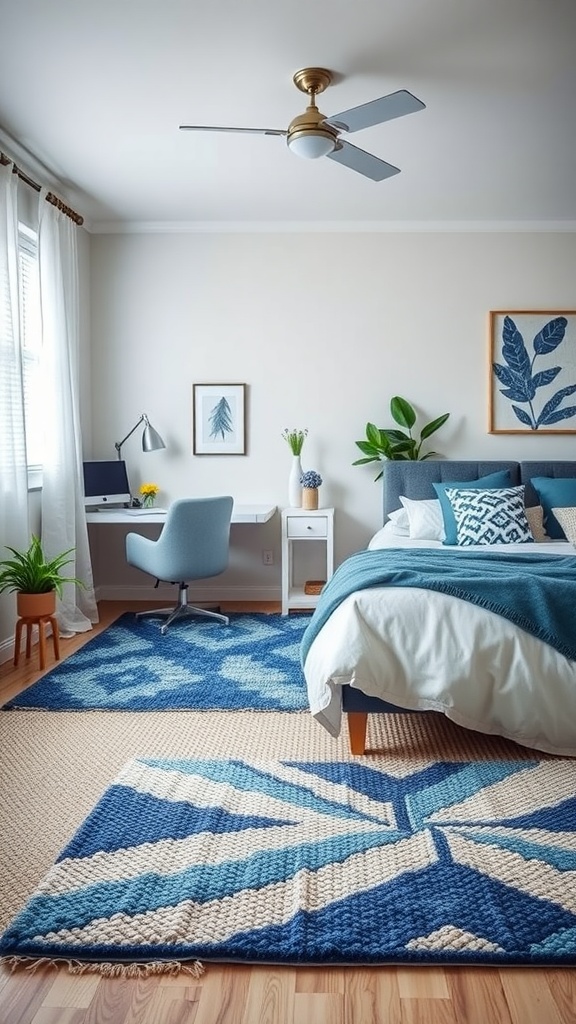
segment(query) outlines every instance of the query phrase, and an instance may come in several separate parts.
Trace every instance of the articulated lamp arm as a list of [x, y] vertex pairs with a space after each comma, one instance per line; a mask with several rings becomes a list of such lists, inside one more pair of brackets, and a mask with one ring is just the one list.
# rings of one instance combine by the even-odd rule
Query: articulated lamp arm
[[145, 426], [142, 438], [142, 449], [146, 452], [157, 450], [165, 448], [165, 444], [163, 440], [156, 430], [151, 425], [146, 414], [142, 414], [136, 423], [123, 439], [115, 444], [118, 459], [121, 459], [121, 448], [128, 438], [133, 434], [140, 424], [144, 423]]
[[142, 422], [146, 419], [145, 414], [142, 414], [141, 416], [134, 426], [122, 440], [118, 442], [115, 442], [115, 446], [117, 453], [118, 459], [121, 459], [121, 449], [123, 445], [126, 441], [135, 431]]

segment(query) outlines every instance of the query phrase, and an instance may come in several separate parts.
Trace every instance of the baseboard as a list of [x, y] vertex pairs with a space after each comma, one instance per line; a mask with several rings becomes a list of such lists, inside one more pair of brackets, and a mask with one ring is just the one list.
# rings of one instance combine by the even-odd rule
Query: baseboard
[[[204, 586], [197, 588], [190, 587], [188, 594], [190, 603], [216, 603], [228, 601], [233, 602], [281, 602], [281, 590], [279, 586], [236, 587]], [[96, 588], [96, 599], [116, 601], [144, 601], [158, 603], [177, 603], [178, 595], [177, 586], [161, 585], [156, 588], [149, 586], [140, 587], [116, 585], [105, 585]]]
[[3, 664], [12, 659], [14, 652], [14, 638], [13, 637], [0, 641], [0, 664]]

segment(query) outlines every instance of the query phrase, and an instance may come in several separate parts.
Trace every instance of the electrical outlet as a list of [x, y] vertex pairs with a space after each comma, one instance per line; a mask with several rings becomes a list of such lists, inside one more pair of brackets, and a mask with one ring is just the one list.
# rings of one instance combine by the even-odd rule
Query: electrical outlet
[[272, 550], [262, 550], [262, 560], [264, 565], [274, 565], [274, 554]]

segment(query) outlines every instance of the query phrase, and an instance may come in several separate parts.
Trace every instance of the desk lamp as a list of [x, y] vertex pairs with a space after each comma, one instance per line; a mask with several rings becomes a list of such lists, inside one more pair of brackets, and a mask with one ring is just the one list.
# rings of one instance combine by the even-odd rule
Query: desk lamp
[[146, 414], [142, 414], [135, 425], [121, 441], [115, 443], [118, 459], [121, 459], [121, 449], [126, 440], [131, 436], [141, 423], [145, 424], [142, 436], [142, 451], [149, 452], [166, 448], [165, 443], [159, 434], [151, 425]]

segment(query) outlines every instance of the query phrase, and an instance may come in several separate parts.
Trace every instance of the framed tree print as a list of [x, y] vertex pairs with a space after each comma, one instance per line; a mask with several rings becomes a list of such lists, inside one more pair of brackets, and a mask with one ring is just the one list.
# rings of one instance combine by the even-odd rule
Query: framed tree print
[[489, 313], [490, 378], [489, 383], [489, 433], [518, 434], [522, 433], [553, 434], [576, 434], [576, 311], [546, 310], [503, 311], [498, 310]]
[[193, 385], [193, 455], [244, 455], [246, 451], [245, 428], [245, 384], [219, 384], [199, 383]]

